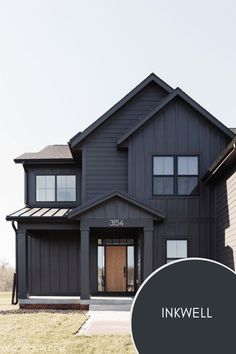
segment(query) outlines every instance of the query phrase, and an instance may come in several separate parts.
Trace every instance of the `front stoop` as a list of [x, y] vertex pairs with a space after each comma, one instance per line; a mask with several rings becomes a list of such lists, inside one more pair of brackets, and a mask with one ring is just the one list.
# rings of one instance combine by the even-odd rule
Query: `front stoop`
[[130, 311], [131, 309], [133, 298], [129, 297], [92, 297], [90, 301], [90, 305], [89, 310], [92, 311]]

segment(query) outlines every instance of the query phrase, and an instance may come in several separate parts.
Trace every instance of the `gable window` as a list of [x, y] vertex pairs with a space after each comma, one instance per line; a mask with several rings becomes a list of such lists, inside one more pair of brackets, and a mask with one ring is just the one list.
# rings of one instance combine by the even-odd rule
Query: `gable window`
[[186, 240], [167, 240], [166, 243], [166, 263], [169, 263], [176, 260], [186, 258], [188, 257], [188, 241]]
[[67, 202], [76, 201], [76, 175], [37, 175], [36, 178], [36, 201], [39, 202]]
[[172, 156], [154, 156], [153, 161], [153, 189], [154, 195], [173, 195], [174, 193], [174, 157]]
[[199, 165], [198, 156], [153, 156], [153, 195], [166, 196], [177, 195], [182, 196], [193, 195], [195, 196], [199, 194], [198, 187], [199, 177], [198, 179], [199, 171]]

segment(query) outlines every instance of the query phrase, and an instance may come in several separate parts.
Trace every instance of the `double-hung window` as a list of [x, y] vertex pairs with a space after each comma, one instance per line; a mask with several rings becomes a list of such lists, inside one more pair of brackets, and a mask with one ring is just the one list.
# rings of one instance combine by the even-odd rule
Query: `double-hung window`
[[194, 195], [198, 195], [199, 169], [199, 161], [198, 156], [153, 156], [153, 195], [166, 196], [177, 195], [181, 196]]
[[71, 202], [76, 201], [76, 175], [36, 175], [36, 202]]

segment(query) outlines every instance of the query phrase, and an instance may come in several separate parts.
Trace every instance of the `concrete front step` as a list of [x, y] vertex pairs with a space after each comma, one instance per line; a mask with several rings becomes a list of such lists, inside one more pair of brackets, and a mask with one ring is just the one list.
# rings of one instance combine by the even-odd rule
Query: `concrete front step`
[[89, 302], [90, 306], [93, 305], [104, 305], [119, 306], [131, 306], [133, 299], [133, 298], [112, 297], [91, 297], [90, 301]]
[[89, 307], [89, 311], [130, 311], [131, 309], [131, 304], [98, 304], [96, 305], [90, 305]]

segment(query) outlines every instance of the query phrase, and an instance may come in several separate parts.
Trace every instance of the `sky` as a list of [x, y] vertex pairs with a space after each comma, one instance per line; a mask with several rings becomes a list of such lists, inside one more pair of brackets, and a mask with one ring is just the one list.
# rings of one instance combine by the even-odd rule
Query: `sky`
[[0, 0], [0, 149], [2, 166], [0, 176], [1, 193], [0, 202], [0, 260], [5, 260], [14, 266], [14, 234], [10, 222], [5, 221], [5, 215], [24, 207], [24, 177], [22, 165], [14, 165], [13, 159], [25, 152], [35, 152], [50, 144], [64, 144], [74, 135], [88, 126], [152, 72], [156, 74], [174, 88], [178, 86], [221, 121], [228, 127], [236, 127], [236, 2], [232, 0], [206, 0], [202, 1], [176, 0], [118, 0], [83, 1], [77, 0], [44, 0], [36, 1]]

